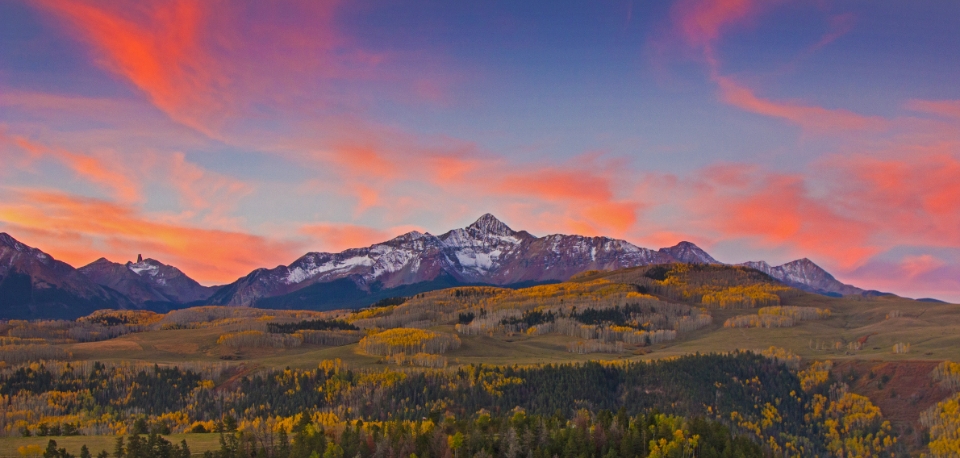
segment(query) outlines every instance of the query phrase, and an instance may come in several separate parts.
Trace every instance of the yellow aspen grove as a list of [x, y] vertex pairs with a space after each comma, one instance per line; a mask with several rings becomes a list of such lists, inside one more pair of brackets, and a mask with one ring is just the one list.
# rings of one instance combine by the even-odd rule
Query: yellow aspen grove
[[930, 440], [928, 446], [931, 457], [938, 458], [957, 457], [960, 453], [960, 393], [955, 395], [922, 413], [920, 421], [923, 426], [929, 429]]
[[902, 342], [894, 345], [892, 350], [894, 354], [905, 354], [909, 352], [910, 350], [910, 343], [902, 343]]
[[932, 377], [946, 388], [954, 390], [960, 390], [960, 363], [945, 361], [938, 365], [931, 374]]
[[398, 353], [413, 355], [420, 353], [438, 354], [459, 348], [461, 343], [460, 338], [454, 335], [410, 328], [394, 328], [375, 334], [367, 336], [360, 340], [359, 346], [360, 350], [368, 354], [382, 356], [388, 356]]

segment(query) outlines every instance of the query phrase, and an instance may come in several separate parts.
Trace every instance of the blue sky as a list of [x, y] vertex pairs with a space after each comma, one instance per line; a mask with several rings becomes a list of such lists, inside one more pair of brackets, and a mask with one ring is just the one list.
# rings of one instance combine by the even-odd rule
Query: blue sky
[[950, 2], [820, 2], [725, 0], [658, 2], [406, 2], [216, 3], [186, 0], [136, 2], [54, 1], [0, 3], [0, 229], [77, 266], [104, 256], [121, 262], [141, 252], [178, 266], [206, 284], [228, 282], [256, 267], [288, 263], [305, 251], [335, 250], [378, 242], [412, 229], [442, 232], [491, 211], [512, 226], [538, 234], [573, 233], [614, 236], [655, 248], [690, 239], [729, 263], [763, 258], [775, 264], [807, 256], [849, 283], [909, 295], [960, 299], [960, 192], [954, 178], [960, 170], [960, 47], [955, 32], [960, 6]]

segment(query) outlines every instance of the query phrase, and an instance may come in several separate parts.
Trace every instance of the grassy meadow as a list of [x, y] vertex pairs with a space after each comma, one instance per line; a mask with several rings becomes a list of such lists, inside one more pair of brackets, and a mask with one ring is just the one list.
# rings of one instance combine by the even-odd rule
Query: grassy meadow
[[[655, 267], [588, 273], [562, 283], [515, 290], [485, 287], [462, 287], [419, 294], [393, 305], [355, 311], [309, 312], [220, 307], [201, 307], [160, 314], [131, 311], [110, 311], [69, 322], [0, 322], [0, 349], [14, 356], [19, 349], [57, 355], [60, 361], [175, 366], [217, 372], [216, 389], [236, 390], [239, 378], [278, 369], [312, 370], [339, 359], [341, 366], [374, 375], [388, 370], [419, 371], [426, 367], [454, 369], [469, 366], [528, 366], [595, 361], [635, 361], [665, 359], [684, 355], [770, 349], [801, 357], [801, 368], [814, 361], [832, 360], [835, 377], [846, 377], [851, 389], [868, 397], [902, 428], [913, 431], [921, 413], [951, 393], [934, 389], [929, 373], [942, 361], [960, 361], [960, 305], [918, 301], [892, 296], [834, 298], [790, 289], [748, 269], [715, 266], [680, 267], [667, 270]], [[362, 339], [378, 338], [394, 328], [407, 328], [402, 335], [439, 337], [456, 344], [430, 351], [424, 340], [398, 341], [377, 356], [363, 351]], [[13, 429], [0, 439], [0, 458], [30, 455], [46, 445], [48, 437], [16, 437]], [[101, 450], [112, 451], [115, 435], [53, 437], [73, 455], [86, 443], [94, 455]], [[171, 443], [186, 439], [193, 454], [219, 448], [219, 434], [169, 435]], [[724, 323], [764, 323], [764, 317], [781, 327], [731, 327]], [[0, 370], [28, 364], [29, 360], [14, 363], [0, 360]], [[918, 448], [925, 442], [919, 437], [912, 439]], [[186, 423], [174, 432], [188, 431]]]
[[[724, 328], [725, 319], [750, 312], [747, 310], [711, 310], [713, 325], [680, 336], [675, 340], [617, 354], [592, 353], [583, 355], [568, 352], [569, 336], [551, 334], [532, 336], [521, 334], [461, 335], [462, 347], [445, 353], [450, 365], [483, 363], [501, 365], [576, 362], [598, 359], [652, 359], [699, 352], [730, 351], [741, 349], [762, 349], [774, 346], [786, 349], [806, 359], [856, 359], [890, 361], [915, 360], [960, 360], [960, 305], [923, 302], [894, 297], [860, 298], [834, 298], [808, 294], [786, 301], [785, 305], [819, 307], [831, 310], [832, 317], [815, 321], [804, 321], [792, 327], [772, 328]], [[132, 360], [158, 364], [203, 363], [241, 364], [252, 367], [271, 368], [313, 368], [321, 361], [338, 358], [353, 367], [376, 368], [380, 358], [362, 354], [355, 344], [340, 346], [303, 345], [295, 348], [253, 348], [234, 351], [217, 344], [218, 337], [227, 331], [226, 327], [213, 326], [196, 329], [155, 330], [129, 334], [105, 341], [62, 344], [75, 360], [95, 360], [107, 362]], [[898, 343], [910, 343], [910, 351], [904, 354], [893, 354], [892, 347]], [[456, 332], [451, 324], [442, 324], [429, 329], [452, 333]], [[847, 344], [867, 337], [860, 350], [851, 351]]]
[[[58, 448], [65, 448], [71, 455], [79, 456], [82, 445], [87, 446], [92, 455], [96, 456], [99, 452], [105, 450], [111, 454], [114, 449], [117, 436], [56, 436], [52, 437], [0, 437], [0, 458], [18, 458], [34, 456], [40, 456], [32, 453], [29, 449], [46, 448], [48, 440], [56, 440]], [[215, 433], [174, 434], [162, 436], [173, 443], [178, 444], [185, 439], [192, 454], [199, 455], [206, 451], [213, 451], [220, 447], [219, 439], [220, 435]]]

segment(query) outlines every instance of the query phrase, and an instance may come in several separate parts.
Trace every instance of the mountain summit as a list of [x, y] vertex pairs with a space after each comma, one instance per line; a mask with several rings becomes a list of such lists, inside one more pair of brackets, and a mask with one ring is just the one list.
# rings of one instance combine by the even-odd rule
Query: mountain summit
[[502, 237], [511, 237], [517, 233], [490, 213], [486, 213], [463, 230], [477, 236], [486, 235]]
[[[565, 280], [571, 276], [587, 270], [610, 270], [653, 264], [681, 262], [685, 263], [722, 264], [697, 246], [687, 241], [654, 251], [619, 239], [556, 234], [539, 237], [513, 229], [489, 212], [465, 227], [452, 230], [438, 236], [427, 233], [412, 232], [370, 247], [349, 249], [339, 253], [308, 253], [291, 264], [270, 269], [259, 269], [218, 291], [210, 300], [214, 303], [228, 305], [263, 305], [270, 302], [272, 307], [309, 307], [308, 302], [322, 300], [331, 293], [328, 287], [336, 286], [338, 294], [351, 294], [356, 291], [372, 292], [399, 288], [425, 287], [433, 282], [443, 286], [462, 284], [512, 285]], [[825, 292], [836, 292], [836, 285], [817, 283]], [[764, 271], [776, 277], [782, 269], [772, 268]], [[809, 281], [819, 278], [809, 268]], [[284, 298], [278, 302], [267, 300], [276, 297]], [[804, 285], [802, 278], [792, 285]]]
[[[256, 270], [230, 284], [220, 287], [203, 287], [178, 269], [149, 258], [121, 264], [102, 258], [77, 270], [0, 232], [0, 318], [78, 316], [98, 308], [146, 307], [164, 309], [198, 303], [296, 309], [331, 309], [366, 305], [380, 298], [409, 295], [430, 290], [468, 284], [513, 286], [565, 280], [586, 270], [613, 270], [644, 265], [669, 263], [722, 264], [694, 243], [685, 241], [657, 250], [639, 247], [621, 239], [555, 234], [538, 237], [512, 228], [488, 212], [469, 225], [437, 235], [413, 231], [368, 247], [353, 248], [337, 253], [309, 252], [290, 264]], [[741, 264], [763, 272], [788, 285], [813, 292], [832, 295], [865, 294], [864, 290], [842, 283], [807, 258], [773, 267], [762, 261]]]
[[59, 317], [71, 318], [84, 315], [101, 308], [127, 308], [133, 305], [126, 297], [108, 288], [104, 288], [88, 279], [71, 266], [58, 260], [38, 249], [23, 244], [6, 233], [0, 233], [0, 318], [23, 318], [21, 319]]
[[722, 264], [706, 252], [696, 245], [690, 242], [683, 241], [672, 247], [662, 248], [658, 251], [675, 259], [680, 262], [698, 264]]
[[211, 299], [214, 303], [229, 305], [254, 305], [264, 298], [294, 294], [313, 285], [336, 282], [341, 286], [369, 291], [439, 281], [449, 284], [481, 284], [504, 285], [535, 282], [560, 281], [585, 270], [610, 270], [654, 263], [678, 262], [672, 256], [636, 246], [625, 241], [603, 237], [587, 237], [575, 235], [552, 235], [537, 238], [525, 231], [515, 231], [491, 214], [486, 214], [466, 227], [449, 231], [441, 235], [411, 233], [370, 247], [351, 249], [338, 253], [308, 253], [290, 265], [269, 269], [259, 269], [218, 291]]
[[149, 258], [144, 259], [138, 254], [138, 261], [124, 264], [115, 263], [103, 258], [77, 269], [94, 282], [120, 292], [138, 304], [155, 303], [170, 303], [177, 304], [188, 303], [207, 299], [216, 291], [216, 287], [205, 287], [187, 276], [177, 268]]
[[773, 267], [765, 261], [747, 262], [740, 265], [752, 268], [765, 273], [789, 286], [820, 294], [831, 295], [858, 295], [866, 293], [861, 289], [838, 281], [832, 275], [809, 259], [804, 258]]

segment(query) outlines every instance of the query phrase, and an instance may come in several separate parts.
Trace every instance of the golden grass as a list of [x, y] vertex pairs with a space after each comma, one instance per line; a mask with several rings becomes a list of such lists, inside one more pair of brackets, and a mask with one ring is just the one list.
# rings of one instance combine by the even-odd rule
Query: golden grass
[[[112, 453], [117, 436], [62, 436], [60, 437], [0, 437], [0, 458], [24, 458], [18, 452], [18, 448], [33, 445], [46, 448], [49, 439], [54, 439], [59, 447], [66, 448], [69, 453], [78, 456], [83, 445], [87, 445], [93, 456], [103, 450]], [[186, 440], [193, 455], [199, 455], [206, 451], [213, 451], [219, 449], [219, 434], [213, 433], [206, 434], [176, 434], [163, 436], [172, 443], [179, 444], [181, 440]]]
[[[557, 335], [531, 336], [460, 336], [463, 346], [445, 354], [451, 366], [462, 364], [524, 364], [578, 362], [595, 359], [644, 359], [668, 357], [697, 352], [727, 351], [768, 348], [774, 346], [786, 349], [806, 359], [864, 359], [886, 361], [919, 360], [960, 360], [960, 305], [928, 303], [893, 297], [839, 299], [811, 294], [785, 300], [784, 305], [831, 309], [832, 316], [821, 320], [801, 322], [791, 328], [723, 328], [722, 322], [744, 311], [713, 309], [713, 324], [703, 329], [683, 334], [675, 341], [648, 347], [634, 355], [633, 348], [621, 354], [595, 354], [579, 355], [567, 352], [567, 345], [576, 338]], [[259, 368], [313, 368], [322, 360], [339, 358], [352, 367], [365, 368], [382, 368], [377, 357], [360, 354], [356, 344], [332, 347], [305, 344], [297, 348], [233, 350], [215, 344], [224, 329], [214, 325], [210, 328], [154, 331], [128, 335], [102, 342], [63, 345], [78, 360], [120, 361], [129, 360], [163, 364], [221, 362], [228, 358], [232, 363]], [[910, 343], [910, 353], [897, 355], [890, 350], [898, 342]], [[430, 327], [434, 331], [454, 333], [453, 327], [447, 324]], [[858, 350], [851, 350], [850, 342], [864, 341]]]

